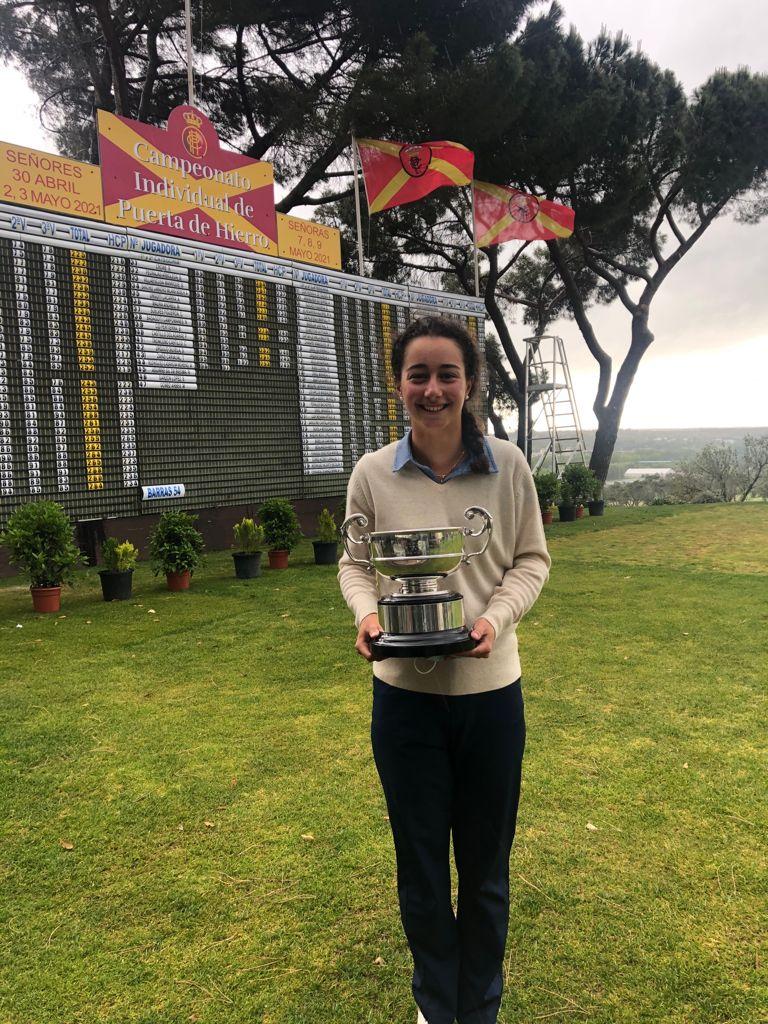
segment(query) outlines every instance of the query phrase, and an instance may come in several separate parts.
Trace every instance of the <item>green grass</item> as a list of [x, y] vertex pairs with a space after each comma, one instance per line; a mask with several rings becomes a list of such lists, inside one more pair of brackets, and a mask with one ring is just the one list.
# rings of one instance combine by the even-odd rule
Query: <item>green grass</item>
[[[370, 669], [354, 655], [352, 621], [340, 597], [333, 568], [315, 567], [305, 541], [286, 570], [236, 582], [228, 554], [211, 555], [187, 594], [172, 594], [141, 564], [130, 604], [104, 604], [93, 570], [64, 593], [62, 616], [36, 616], [20, 580], [0, 583], [0, 1021], [16, 1024], [413, 1024], [409, 962], [397, 909], [393, 845], [369, 745]], [[768, 661], [768, 506], [609, 510], [605, 518], [548, 527], [553, 560], [552, 580], [520, 629], [528, 730], [522, 798], [511, 864], [512, 906], [501, 1022], [584, 1021], [596, 1024], [753, 1024], [768, 1020], [766, 865], [766, 665]]]

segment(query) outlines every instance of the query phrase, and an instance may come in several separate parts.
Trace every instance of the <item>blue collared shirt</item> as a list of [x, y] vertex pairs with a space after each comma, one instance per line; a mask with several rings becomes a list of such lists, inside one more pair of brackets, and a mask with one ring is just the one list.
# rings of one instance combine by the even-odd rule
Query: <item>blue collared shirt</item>
[[[410, 462], [434, 481], [438, 483], [447, 481], [455, 477], [465, 475], [471, 472], [471, 456], [467, 455], [441, 482], [431, 468], [420, 463], [413, 456], [410, 438], [410, 428], [402, 438], [398, 441], [393, 462], [393, 472], [397, 472]], [[489, 471], [497, 474], [498, 468], [492, 454], [491, 447], [485, 437], [483, 441], [489, 464]]]

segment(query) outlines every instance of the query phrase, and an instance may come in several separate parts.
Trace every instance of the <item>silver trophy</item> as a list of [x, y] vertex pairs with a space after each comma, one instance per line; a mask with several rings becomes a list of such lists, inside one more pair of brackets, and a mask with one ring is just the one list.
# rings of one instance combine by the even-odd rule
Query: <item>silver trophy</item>
[[[438, 588], [442, 580], [485, 551], [490, 540], [493, 520], [488, 511], [480, 507], [468, 507], [463, 517], [471, 522], [476, 516], [483, 518], [481, 526], [475, 532], [469, 527], [448, 527], [364, 533], [355, 538], [349, 531], [353, 525], [364, 530], [368, 523], [366, 515], [356, 513], [345, 520], [340, 530], [348, 556], [355, 563], [401, 584], [400, 592], [379, 597], [378, 614], [383, 633], [369, 644], [375, 661], [391, 657], [439, 657], [471, 650], [477, 645], [464, 621], [462, 594]], [[464, 550], [465, 537], [479, 538], [486, 534], [485, 542], [479, 550], [470, 553]], [[356, 558], [349, 545], [368, 545], [369, 559]]]

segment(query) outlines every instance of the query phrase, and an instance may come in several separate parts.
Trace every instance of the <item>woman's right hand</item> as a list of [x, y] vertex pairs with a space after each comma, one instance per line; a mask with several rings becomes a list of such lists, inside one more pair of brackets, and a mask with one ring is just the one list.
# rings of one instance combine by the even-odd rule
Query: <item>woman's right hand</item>
[[379, 636], [382, 631], [378, 619], [377, 613], [371, 613], [361, 621], [356, 640], [355, 648], [358, 653], [369, 662], [373, 662], [373, 656], [370, 648], [369, 641]]

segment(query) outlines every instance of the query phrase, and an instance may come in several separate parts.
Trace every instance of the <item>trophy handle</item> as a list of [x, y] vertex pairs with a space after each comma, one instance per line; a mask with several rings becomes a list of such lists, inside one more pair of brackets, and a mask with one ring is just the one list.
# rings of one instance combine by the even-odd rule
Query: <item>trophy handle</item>
[[372, 572], [374, 567], [370, 560], [356, 558], [350, 549], [350, 544], [368, 544], [370, 540], [370, 533], [363, 533], [358, 540], [349, 533], [350, 526], [354, 525], [364, 529], [368, 524], [368, 519], [363, 513], [355, 514], [345, 519], [340, 528], [340, 533], [344, 544], [345, 550], [351, 561], [357, 564], [363, 565], [367, 571]]
[[467, 537], [479, 537], [487, 533], [485, 541], [481, 549], [477, 551], [468, 553], [463, 553], [462, 558], [462, 564], [467, 564], [471, 558], [475, 557], [484, 553], [490, 541], [493, 522], [493, 518], [487, 510], [481, 507], [475, 506], [466, 509], [464, 513], [464, 518], [471, 521], [477, 515], [482, 517], [483, 521], [481, 526], [477, 531], [473, 531], [470, 526], [463, 528], [463, 534]]

